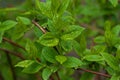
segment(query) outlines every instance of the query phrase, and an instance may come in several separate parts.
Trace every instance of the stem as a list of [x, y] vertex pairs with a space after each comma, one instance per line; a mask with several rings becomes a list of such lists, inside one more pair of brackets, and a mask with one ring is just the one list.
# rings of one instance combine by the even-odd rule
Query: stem
[[102, 73], [93, 71], [91, 70], [80, 68], [76, 70], [81, 70], [87, 72], [98, 75], [106, 77], [111, 78], [111, 76], [107, 74]]
[[32, 20], [32, 23], [36, 26], [45, 34], [46, 32], [46, 30], [39, 25], [35, 20]]
[[57, 80], [61, 80], [59, 76], [58, 72], [54, 73], [56, 74]]
[[11, 54], [18, 57], [23, 60], [26, 59], [20, 54], [22, 53], [13, 52], [3, 48], [0, 48], [0, 50], [1, 50], [7, 53], [7, 54]]
[[9, 39], [8, 40], [5, 36], [3, 39], [3, 40], [10, 43], [11, 44], [24, 50], [25, 50], [25, 48], [18, 44]]
[[[12, 61], [10, 55], [8, 54], [6, 54], [8, 62], [10, 66], [11, 72], [12, 72], [13, 80], [17, 80], [16, 76], [13, 65], [12, 66]], [[6, 53], [8, 53], [7, 51]]]

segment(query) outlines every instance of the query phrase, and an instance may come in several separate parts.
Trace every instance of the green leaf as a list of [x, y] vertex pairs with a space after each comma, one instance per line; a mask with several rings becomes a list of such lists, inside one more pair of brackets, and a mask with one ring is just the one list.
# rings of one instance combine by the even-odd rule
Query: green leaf
[[119, 62], [113, 55], [103, 52], [101, 54], [106, 62], [107, 62], [108, 65], [115, 70], [119, 70]]
[[[110, 80], [120, 80], [120, 76], [117, 75], [117, 74], [113, 74]], [[119, 74], [119, 73], [118, 73]]]
[[2, 38], [4, 34], [4, 32], [0, 32], [0, 44], [2, 42]]
[[55, 57], [57, 61], [61, 64], [62, 64], [67, 60], [66, 56], [59, 55]]
[[102, 56], [98, 55], [87, 55], [82, 58], [88, 61], [103, 61], [104, 60]]
[[53, 16], [51, 8], [51, 2], [52, 1], [48, 0], [45, 2], [40, 2], [39, 0], [35, 0], [36, 8], [40, 10], [41, 12], [41, 13], [50, 18], [54, 17]]
[[34, 62], [28, 66], [21, 71], [25, 73], [30, 73], [31, 74], [36, 73], [41, 69], [45, 67], [45, 65], [44, 64], [40, 64], [36, 62]]
[[72, 25], [72, 26], [67, 27], [64, 32], [62, 36], [61, 37], [62, 40], [72, 40], [79, 36], [84, 29], [84, 28], [81, 27], [76, 25]]
[[15, 19], [21, 23], [24, 23], [22, 24], [27, 25], [31, 24], [31, 21], [27, 18], [25, 17], [21, 17], [19, 16]]
[[43, 80], [48, 80], [50, 76], [52, 73], [51, 69], [49, 68], [45, 68], [42, 73], [42, 76]]
[[61, 15], [64, 13], [68, 6], [70, 2], [70, 0], [62, 0], [62, 1], [59, 8], [58, 9], [58, 14]]
[[91, 73], [86, 72], [82, 74], [80, 78], [80, 80], [93, 80], [94, 77], [95, 76]]
[[15, 67], [24, 67], [22, 68], [27, 67], [30, 65], [34, 63], [34, 61], [32, 60], [24, 60], [20, 62], [15, 65]]
[[57, 57], [57, 52], [52, 48], [48, 47], [44, 47], [42, 51], [42, 54], [47, 61], [52, 63], [56, 63], [57, 62], [55, 58], [56, 55]]
[[8, 21], [4, 21], [0, 26], [0, 33], [2, 31], [3, 32], [12, 28], [15, 27], [16, 23], [17, 25], [17, 22], [10, 20], [6, 20]]
[[33, 58], [33, 57], [37, 57], [38, 51], [35, 45], [31, 40], [27, 40], [27, 42], [25, 48], [27, 52], [28, 52], [30, 57]]
[[61, 46], [64, 50], [65, 51], [67, 52], [72, 50], [72, 43], [73, 45], [72, 41], [61, 41], [60, 44]]
[[94, 42], [99, 43], [104, 43], [105, 41], [105, 37], [103, 36], [99, 36], [95, 38], [94, 41]]
[[117, 49], [116, 56], [119, 60], [120, 58], [120, 44]]
[[120, 30], [120, 25], [118, 25], [112, 28], [112, 32], [115, 36], [119, 36]]
[[63, 64], [64, 66], [68, 68], [76, 68], [81, 66], [82, 65], [83, 65], [82, 61], [80, 59], [73, 57], [67, 57], [66, 63], [65, 61]]
[[52, 33], [49, 32], [45, 34], [40, 37], [38, 43], [39, 41], [42, 45], [46, 46], [51, 47], [58, 45], [59, 41], [59, 39], [55, 37]]
[[115, 8], [118, 4], [118, 0], [110, 0], [111, 3]]

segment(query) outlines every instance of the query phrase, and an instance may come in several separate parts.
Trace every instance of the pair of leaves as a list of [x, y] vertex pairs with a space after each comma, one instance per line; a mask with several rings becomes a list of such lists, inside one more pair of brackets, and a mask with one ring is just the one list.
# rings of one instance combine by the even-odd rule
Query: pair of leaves
[[25, 60], [23, 61], [22, 61], [15, 65], [17, 67], [21, 67], [25, 69], [21, 70], [23, 71], [21, 72], [28, 73], [32, 74], [37, 72], [44, 67], [46, 66], [42, 64], [40, 64], [32, 60]]

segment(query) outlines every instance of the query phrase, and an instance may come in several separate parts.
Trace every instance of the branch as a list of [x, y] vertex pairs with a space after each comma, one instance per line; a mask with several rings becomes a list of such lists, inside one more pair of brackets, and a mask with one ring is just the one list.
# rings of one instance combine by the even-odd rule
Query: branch
[[11, 54], [18, 57], [23, 60], [26, 59], [20, 54], [22, 53], [13, 52], [3, 48], [0, 48], [0, 50], [6, 52], [7, 54]]
[[81, 68], [80, 68], [76, 70], [81, 70], [87, 72], [98, 75], [110, 78], [111, 76], [110, 75], [98, 72], [96, 72], [94, 71]]
[[39, 25], [35, 20], [32, 20], [32, 23], [36, 26], [45, 34], [46, 32], [46, 30]]
[[[10, 68], [12, 73], [13, 79], [13, 80], [17, 80], [16, 75], [14, 70], [14, 66], [12, 65], [12, 61], [10, 55], [8, 54], [6, 54], [8, 63], [9, 63]], [[7, 52], [6, 51], [6, 53], [7, 53]]]
[[3, 40], [11, 44], [24, 50], [25, 50], [25, 48], [18, 44], [9, 39], [8, 39], [5, 37], [3, 37]]

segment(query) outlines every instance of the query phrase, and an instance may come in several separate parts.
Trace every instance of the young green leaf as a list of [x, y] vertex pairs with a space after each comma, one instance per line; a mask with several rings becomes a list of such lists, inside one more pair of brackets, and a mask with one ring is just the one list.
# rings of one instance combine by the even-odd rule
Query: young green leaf
[[38, 52], [38, 51], [35, 45], [31, 40], [27, 40], [26, 46], [25, 47], [26, 51], [30, 54], [30, 58], [31, 56], [32, 58], [37, 56]]
[[34, 63], [34, 61], [32, 60], [24, 60], [20, 62], [15, 65], [15, 67], [24, 67], [22, 68], [27, 67], [30, 65]]
[[63, 64], [64, 66], [68, 68], [76, 68], [81, 66], [82, 65], [83, 65], [82, 61], [80, 59], [73, 57], [67, 57], [66, 63], [65, 61]]
[[44, 70], [43, 68], [42, 76], [43, 80], [48, 80], [51, 74], [53, 73], [50, 68], [45, 68]]
[[73, 45], [72, 41], [61, 41], [60, 43], [61, 47], [65, 50], [64, 51], [68, 52], [72, 50], [72, 45]]
[[0, 26], [0, 32], [3, 32], [12, 28], [15, 27], [16, 23], [17, 25], [17, 22], [10, 20], [6, 20], [8, 21], [4, 21]]
[[107, 62], [108, 65], [115, 70], [119, 70], [119, 62], [115, 57], [110, 54], [103, 52], [101, 54], [106, 62]]
[[56, 63], [57, 62], [55, 58], [56, 55], [57, 57], [57, 52], [52, 48], [48, 47], [44, 47], [42, 51], [42, 54], [47, 61], [52, 63]]
[[62, 64], [67, 60], [66, 56], [63, 56], [59, 55], [55, 57], [57, 61], [61, 64]]
[[81, 27], [76, 25], [71, 25], [73, 26], [68, 26], [65, 30], [65, 31], [61, 37], [62, 40], [72, 40], [79, 36], [84, 29], [84, 28]]
[[104, 60], [102, 56], [98, 55], [87, 55], [82, 58], [88, 61], [103, 61]]
[[24, 17], [22, 17], [18, 16], [16, 19], [17, 21], [25, 25], [27, 25], [31, 24], [31, 22], [28, 18]]
[[45, 34], [40, 37], [38, 42], [45, 46], [52, 47], [58, 45], [59, 41], [59, 39], [55, 37], [52, 33], [49, 32]]
[[[117, 74], [113, 74], [110, 80], [120, 80], [120, 76], [117, 75]], [[119, 73], [118, 73], [119, 74]]]
[[64, 13], [68, 6], [70, 2], [70, 0], [62, 0], [62, 1], [59, 8], [58, 9], [58, 14], [61, 15]]
[[103, 36], [99, 36], [97, 37], [93, 40], [97, 43], [104, 43], [105, 41], [105, 37]]
[[115, 8], [118, 4], [118, 0], [110, 0], [111, 3]]
[[38, 72], [40, 70], [46, 66], [44, 64], [40, 64], [36, 62], [35, 62], [31, 64], [22, 70], [22, 72], [27, 73], [33, 74]]

